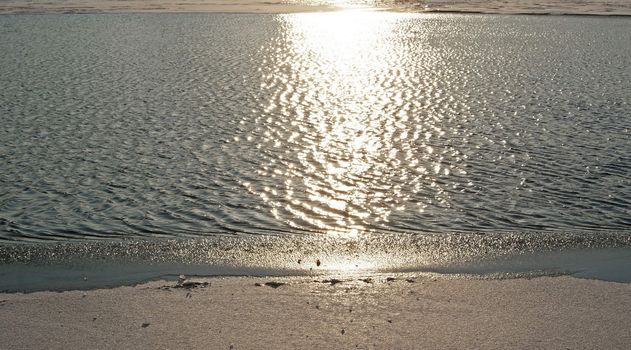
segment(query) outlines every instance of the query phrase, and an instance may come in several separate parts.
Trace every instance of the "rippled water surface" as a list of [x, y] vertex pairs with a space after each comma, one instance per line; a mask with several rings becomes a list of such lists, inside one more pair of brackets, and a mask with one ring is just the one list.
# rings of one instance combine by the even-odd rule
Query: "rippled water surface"
[[0, 240], [13, 241], [151, 237], [206, 237], [221, 234], [305, 234], [356, 237], [368, 233], [531, 232], [628, 232], [631, 222], [631, 21], [623, 18], [440, 15], [344, 11], [285, 15], [159, 14], [1, 16], [0, 21]]

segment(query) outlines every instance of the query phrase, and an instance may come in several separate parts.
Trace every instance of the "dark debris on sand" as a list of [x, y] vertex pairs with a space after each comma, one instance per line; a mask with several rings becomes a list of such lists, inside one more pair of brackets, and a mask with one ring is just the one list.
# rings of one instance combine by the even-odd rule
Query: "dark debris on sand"
[[272, 281], [270, 282], [266, 282], [264, 285], [275, 289], [280, 287], [284, 285], [285, 285], [285, 283]]
[[334, 278], [332, 279], [323, 280], [322, 283], [331, 283], [329, 284], [334, 285], [344, 282], [344, 281], [337, 279]]
[[183, 282], [179, 282], [174, 286], [163, 286], [158, 288], [164, 290], [177, 289], [183, 289], [190, 290], [200, 288], [206, 288], [210, 286], [212, 284], [209, 282], [202, 282], [187, 281]]
[[141, 327], [144, 328], [146, 328], [151, 324], [147, 322], [143, 323], [142, 323]]

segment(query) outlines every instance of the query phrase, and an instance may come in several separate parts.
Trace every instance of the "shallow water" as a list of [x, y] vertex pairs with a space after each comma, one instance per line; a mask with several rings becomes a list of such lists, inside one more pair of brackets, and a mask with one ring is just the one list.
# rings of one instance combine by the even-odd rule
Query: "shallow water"
[[631, 28], [627, 19], [421, 15], [348, 11], [344, 12], [285, 15], [57, 15], [0, 17], [2, 31], [0, 113], [2, 117], [0, 156], [3, 162], [0, 237], [5, 240], [53, 240], [153, 236], [206, 236], [224, 233], [332, 233], [355, 235], [368, 231], [425, 232], [553, 230], [628, 230], [631, 220], [630, 156]]
[[[0, 239], [6, 244], [24, 242], [173, 238], [212, 238], [225, 235], [272, 235], [297, 240], [280, 244], [272, 253], [295, 259], [286, 249], [309, 254], [310, 236], [375, 242], [371, 257], [405, 250], [411, 239], [424, 248], [399, 255], [398, 266], [430, 266], [419, 257], [469, 256], [473, 250], [481, 254], [568, 248], [628, 246], [631, 221], [631, 102], [631, 21], [620, 18], [412, 14], [380, 12], [342, 11], [283, 15], [194, 14], [35, 15], [0, 16], [0, 160]], [[448, 244], [450, 251], [432, 249], [435, 239], [458, 243], [455, 232], [473, 237], [487, 235], [486, 243]], [[205, 245], [183, 241], [179, 247], [207, 264]], [[27, 261], [29, 254], [2, 251], [2, 262]], [[258, 243], [245, 240], [234, 248], [242, 252], [257, 248]], [[250, 266], [285, 267], [255, 260]], [[118, 255], [109, 249], [100, 256]]]

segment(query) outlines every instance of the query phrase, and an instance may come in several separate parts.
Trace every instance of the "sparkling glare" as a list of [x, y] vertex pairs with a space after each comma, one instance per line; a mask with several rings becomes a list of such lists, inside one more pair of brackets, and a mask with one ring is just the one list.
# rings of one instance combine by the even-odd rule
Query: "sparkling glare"
[[[261, 176], [283, 177], [282, 185], [275, 188], [250, 189], [272, 207], [275, 217], [298, 229], [315, 227], [336, 236], [355, 237], [370, 226], [387, 223], [392, 212], [405, 210], [409, 206], [423, 207], [421, 203], [409, 203], [410, 196], [424, 187], [435, 187], [435, 200], [447, 201], [434, 178], [449, 175], [450, 169], [441, 167], [440, 158], [432, 157], [433, 148], [426, 144], [433, 136], [445, 134], [438, 122], [443, 117], [439, 114], [421, 115], [415, 112], [421, 102], [412, 95], [420, 77], [415, 70], [406, 68], [405, 60], [411, 55], [404, 35], [406, 15], [355, 10], [282, 16], [280, 20], [286, 28], [286, 35], [267, 50], [275, 50], [274, 60], [263, 68], [264, 79], [261, 88], [271, 93], [264, 114], [258, 120], [263, 137], [257, 141], [267, 144], [281, 144], [286, 151], [274, 155], [258, 170]], [[429, 49], [423, 52], [425, 63], [430, 65], [436, 60]], [[411, 119], [418, 119], [418, 123], [410, 123]]]
[[[628, 232], [631, 203], [629, 129], [631, 62], [630, 29], [623, 18], [563, 16], [503, 16], [402, 13], [350, 9], [321, 13], [246, 15], [237, 14], [0, 16], [0, 116], [0, 158], [5, 159], [0, 177], [0, 240], [22, 242], [104, 239], [202, 238], [218, 236], [312, 236], [339, 241], [365, 241], [370, 236], [385, 237], [381, 245], [390, 254], [405, 245], [404, 237], [434, 233], [450, 241], [460, 234], [518, 233], [522, 240], [533, 232]], [[288, 250], [305, 252], [306, 245]], [[305, 256], [289, 258], [293, 265]], [[596, 237], [585, 242], [610, 241]]]

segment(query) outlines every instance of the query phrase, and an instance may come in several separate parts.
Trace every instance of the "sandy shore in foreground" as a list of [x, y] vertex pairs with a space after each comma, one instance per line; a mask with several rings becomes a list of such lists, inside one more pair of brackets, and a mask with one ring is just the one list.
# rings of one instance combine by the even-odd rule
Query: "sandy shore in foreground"
[[365, 8], [412, 12], [449, 12], [515, 14], [572, 14], [605, 15], [631, 15], [631, 3], [626, 0], [552, 0], [548, 1], [530, 0], [197, 0], [179, 1], [157, 0], [46, 0], [0, 0], [0, 14], [21, 13], [45, 13], [50, 12], [75, 13], [122, 12], [216, 12], [239, 13], [285, 13], [325, 11], [348, 8]]
[[[447, 279], [407, 275], [389, 279], [385, 276], [373, 276], [371, 280], [353, 278], [315, 281], [311, 278], [242, 278], [238, 277], [197, 279], [177, 289], [175, 281], [156, 281], [132, 287], [83, 291], [0, 294], [0, 347], [10, 349], [74, 349], [78, 348], [173, 349], [256, 349], [319, 349], [380, 348], [414, 349], [423, 348], [459, 349], [472, 348], [499, 349], [513, 348], [580, 349], [628, 349], [631, 345], [631, 285], [565, 277], [499, 280]], [[267, 282], [285, 283], [266, 285]]]

